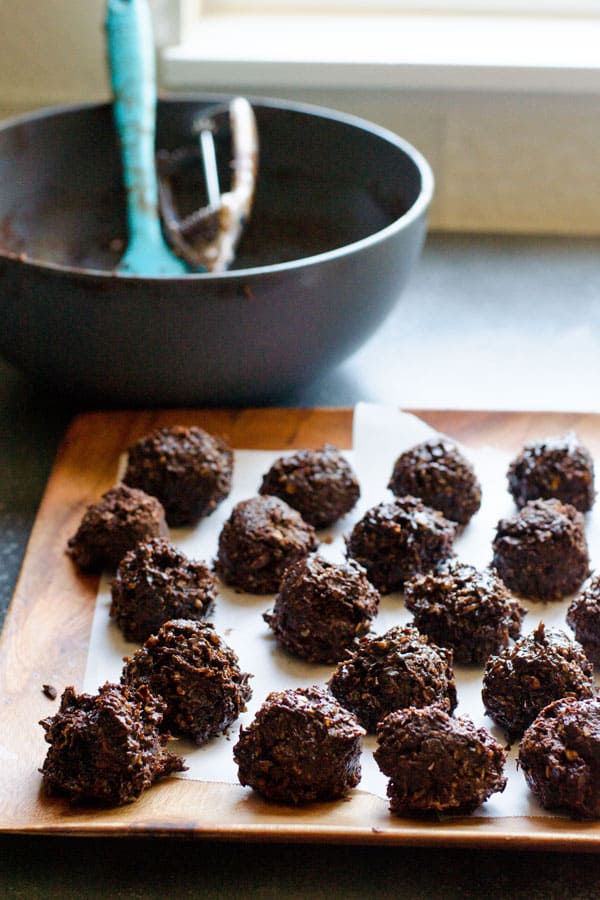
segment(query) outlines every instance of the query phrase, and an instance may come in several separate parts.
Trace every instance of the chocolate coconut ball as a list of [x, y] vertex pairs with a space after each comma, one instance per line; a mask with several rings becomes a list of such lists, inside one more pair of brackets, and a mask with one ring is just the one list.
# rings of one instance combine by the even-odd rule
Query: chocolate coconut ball
[[369, 582], [363, 569], [354, 561], [338, 564], [327, 561], [318, 555], [312, 554], [288, 568], [283, 577], [272, 611], [263, 615], [282, 647], [293, 655], [312, 662], [336, 662], [342, 658], [347, 650], [355, 646], [362, 635], [368, 632], [372, 618], [377, 614], [380, 594]]
[[259, 491], [263, 495], [278, 496], [299, 512], [305, 521], [318, 529], [330, 526], [354, 507], [360, 495], [358, 480], [347, 460], [337, 448], [327, 443], [320, 450], [303, 450], [278, 458], [264, 476]]
[[68, 542], [67, 552], [79, 568], [84, 572], [98, 573], [105, 569], [114, 571], [125, 554], [139, 542], [169, 535], [162, 504], [155, 498], [140, 490], [121, 484], [107, 491], [98, 502], [87, 507], [78, 529]]
[[149, 541], [140, 543], [121, 560], [111, 586], [112, 601], [110, 613], [127, 640], [141, 643], [160, 628], [163, 623], [172, 618], [201, 619], [206, 615], [216, 598], [216, 580], [204, 562], [191, 560], [166, 539], [156, 538]]
[[193, 524], [212, 513], [220, 502], [230, 493], [233, 469], [233, 452], [227, 443], [219, 437], [210, 434], [198, 427], [175, 426], [159, 428], [137, 442], [128, 452], [128, 462], [123, 481], [133, 487], [137, 487], [158, 498], [164, 506], [168, 524], [173, 527]]
[[444, 564], [438, 572], [418, 575], [405, 584], [405, 604], [413, 614], [413, 624], [433, 641], [454, 651], [454, 661], [464, 664], [483, 664], [490, 655], [507, 646], [510, 638], [516, 638], [520, 632], [522, 619], [527, 611], [509, 592], [497, 576], [490, 570], [478, 570], [472, 566], [453, 560]]
[[218, 553], [215, 562], [215, 570], [224, 582], [238, 590], [257, 594], [274, 593], [278, 590], [284, 572], [289, 566], [303, 558], [318, 547], [318, 543], [314, 529], [303, 520], [299, 513], [278, 497], [258, 496], [238, 503], [225, 523], [219, 536]]
[[518, 507], [523, 507], [529, 500], [554, 498], [571, 505], [582, 512], [590, 511], [595, 500], [594, 479], [594, 464], [590, 453], [578, 440], [574, 432], [563, 436], [527, 443], [519, 455], [511, 462], [507, 474], [509, 490]]
[[145, 687], [138, 689], [106, 683], [96, 695], [76, 694], [73, 687], [65, 688], [58, 713], [39, 722], [45, 730], [45, 739], [50, 745], [41, 771], [47, 793], [63, 795], [73, 802], [88, 802], [111, 806], [124, 804], [133, 801], [159, 778], [186, 769], [182, 759], [166, 750], [168, 735], [159, 733], [163, 718], [164, 704]]
[[383, 594], [402, 589], [407, 579], [418, 573], [430, 570], [450, 556], [456, 532], [456, 524], [448, 520], [439, 512], [427, 506], [415, 497], [406, 496], [389, 503], [381, 503], [369, 509], [354, 527], [347, 541], [347, 556], [354, 559], [365, 568], [368, 578]]
[[135, 686], [144, 685], [164, 699], [166, 705], [164, 723], [174, 733], [190, 738], [200, 746], [213, 736], [225, 732], [246, 708], [246, 702], [250, 697], [249, 674], [240, 671], [237, 654], [218, 636], [211, 624], [190, 620], [174, 620], [165, 623], [126, 663], [122, 676], [123, 683]]
[[347, 659], [339, 662], [328, 683], [331, 692], [345, 708], [351, 711], [368, 732], [374, 733], [378, 722], [391, 712], [408, 707], [422, 707], [437, 703], [443, 704], [451, 713], [457, 705], [456, 686], [453, 673], [452, 651], [437, 647], [413, 627], [394, 626], [381, 636], [367, 636], [362, 638], [358, 647]]
[[379, 723], [377, 730], [377, 747], [374, 756], [379, 768], [390, 779], [387, 792], [391, 812], [401, 815], [426, 812], [463, 814], [472, 812], [494, 793], [503, 791], [506, 784], [506, 778], [503, 773], [507, 753], [485, 728], [477, 728], [468, 717], [453, 718], [441, 706], [434, 705], [422, 708], [411, 707], [391, 713]]
[[326, 690], [315, 686], [271, 692], [251, 724], [240, 729], [240, 737], [233, 751], [240, 783], [251, 787], [267, 799], [283, 803], [296, 805], [312, 801], [326, 801], [341, 798], [359, 783], [361, 775], [360, 756], [364, 731], [353, 716], [339, 704]]
[[555, 499], [529, 501], [516, 515], [499, 521], [493, 545], [493, 563], [499, 575], [509, 589], [521, 596], [533, 600], [558, 600], [576, 591], [589, 574], [589, 559], [584, 527], [583, 515], [572, 506]]
[[578, 699], [567, 697], [556, 701], [544, 708], [526, 731], [521, 741], [519, 749], [519, 764], [530, 788], [544, 808], [568, 810], [575, 818], [591, 819], [600, 817], [600, 701], [596, 699]]
[[568, 608], [566, 620], [573, 631], [577, 640], [583, 647], [587, 657], [591, 662], [600, 667], [600, 575], [595, 575], [589, 581], [581, 592], [574, 597]]
[[403, 453], [396, 460], [388, 487], [396, 497], [408, 495], [418, 497], [426, 504], [442, 512], [445, 517], [462, 525], [466, 525], [481, 506], [481, 487], [472, 465], [453, 442], [440, 436], [426, 440]]
[[580, 699], [593, 697], [595, 692], [593, 667], [585, 655], [581, 646], [570, 639], [562, 630], [546, 628], [541, 622], [534, 632], [519, 639], [513, 646], [490, 658], [485, 668], [483, 679], [482, 698], [487, 714], [511, 736], [519, 736], [531, 723], [542, 709], [553, 701], [566, 696], [572, 696]]

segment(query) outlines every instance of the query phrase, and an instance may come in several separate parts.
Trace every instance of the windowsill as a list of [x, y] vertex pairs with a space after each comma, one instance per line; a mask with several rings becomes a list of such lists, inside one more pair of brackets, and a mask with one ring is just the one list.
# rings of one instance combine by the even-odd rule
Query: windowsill
[[391, 15], [355, 16], [240, 16], [214, 15], [201, 18], [180, 45], [168, 47], [162, 52], [162, 82], [169, 90], [218, 84], [224, 88], [244, 85], [251, 89], [275, 86], [283, 88], [406, 88], [436, 90], [520, 91], [587, 94], [600, 92], [600, 18], [557, 18]]

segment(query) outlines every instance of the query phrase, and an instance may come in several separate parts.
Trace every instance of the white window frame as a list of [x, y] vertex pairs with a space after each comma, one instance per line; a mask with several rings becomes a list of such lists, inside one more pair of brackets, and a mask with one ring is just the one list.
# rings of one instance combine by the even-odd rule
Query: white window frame
[[195, 5], [207, 14], [258, 13], [264, 12], [301, 14], [318, 12], [344, 14], [359, 12], [363, 13], [392, 12], [399, 14], [406, 13], [426, 13], [437, 12], [447, 14], [493, 14], [576, 15], [595, 15], [599, 13], [597, 0], [522, 0], [196, 0]]
[[[287, 13], [267, 13], [252, 0], [253, 12], [209, 13], [210, 2], [245, 4], [245, 0], [152, 0], [162, 30], [161, 83], [165, 92], [232, 93], [305, 101], [355, 114], [379, 123], [413, 141], [432, 163], [437, 180], [430, 221], [433, 228], [455, 231], [573, 234], [600, 236], [597, 148], [600, 142], [600, 0], [590, 9], [587, 0], [565, 0], [565, 5], [544, 0], [544, 15], [531, 13], [538, 0], [512, 0], [520, 14], [506, 12], [508, 0], [502, 0], [503, 14], [473, 15], [464, 10], [465, 4], [476, 0], [430, 0], [464, 5], [461, 14], [413, 12], [341, 15], [335, 12], [297, 16], [286, 1]], [[561, 15], [552, 14], [552, 6], [561, 7]]]
[[589, 16], [600, 16], [600, 5], [598, 0], [151, 0], [157, 15], [174, 36], [180, 28], [188, 27], [201, 15], [262, 14], [334, 14], [338, 15], [391, 13], [399, 15], [406, 14], [430, 14], [435, 13], [447, 15], [473, 14], [478, 15], [521, 15], [570, 17]]
[[178, 43], [161, 41], [163, 83], [168, 90], [213, 83], [228, 88], [240, 83], [251, 89], [272, 86], [318, 88], [415, 88], [447, 90], [538, 91], [588, 93], [600, 93], [600, 18], [562, 17], [401, 16], [273, 15], [256, 13], [244, 15], [209, 15], [177, 21], [184, 37]]
[[374, 16], [380, 14], [409, 15], [413, 14], [431, 15], [435, 14], [455, 16], [468, 15], [533, 16], [538, 17], [557, 16], [567, 19], [582, 17], [600, 17], [600, 0], [324, 0], [243, 0], [150, 0], [154, 13], [158, 46], [181, 43], [189, 31], [202, 16], [239, 15], [330, 15], [343, 16], [360, 14]]

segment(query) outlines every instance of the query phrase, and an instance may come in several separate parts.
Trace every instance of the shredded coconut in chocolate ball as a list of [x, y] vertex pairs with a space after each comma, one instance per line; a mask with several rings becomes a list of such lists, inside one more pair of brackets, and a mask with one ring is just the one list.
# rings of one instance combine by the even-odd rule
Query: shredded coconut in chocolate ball
[[354, 713], [361, 724], [371, 733], [375, 732], [378, 722], [393, 711], [411, 706], [422, 707], [437, 703], [444, 704], [451, 713], [457, 705], [456, 685], [454, 680], [452, 651], [437, 647], [416, 629], [410, 626], [394, 626], [382, 635], [363, 637], [357, 649], [338, 664], [328, 683], [329, 689], [344, 707]]
[[379, 723], [377, 730], [378, 745], [374, 757], [380, 769], [390, 779], [387, 792], [391, 812], [400, 815], [428, 812], [471, 813], [494, 793], [503, 791], [507, 780], [503, 773], [507, 753], [485, 728], [477, 728], [467, 716], [453, 718], [441, 706], [433, 705], [422, 708], [411, 707], [391, 713]]
[[131, 486], [140, 488], [158, 498], [164, 506], [168, 524], [173, 527], [193, 524], [212, 513], [220, 502], [230, 493], [233, 469], [233, 451], [224, 440], [197, 427], [174, 426], [160, 428], [139, 440], [128, 452], [128, 462], [123, 481]]
[[293, 805], [316, 801], [336, 800], [344, 796], [359, 783], [361, 775], [360, 760], [364, 731], [352, 714], [343, 708], [326, 690], [315, 686], [271, 692], [250, 725], [240, 729], [240, 737], [233, 751], [240, 783], [251, 787], [267, 799]]
[[157, 499], [141, 490], [122, 484], [107, 491], [97, 503], [89, 505], [74, 536], [69, 539], [67, 552], [81, 571], [99, 573], [104, 569], [115, 570], [124, 555], [138, 543], [156, 537], [167, 537], [168, 530], [163, 507]]
[[205, 743], [210, 737], [225, 732], [246, 708], [246, 702], [250, 697], [249, 674], [240, 671], [237, 655], [215, 631], [211, 624], [188, 620], [174, 620], [165, 623], [126, 663], [122, 677], [122, 682], [133, 686], [146, 685], [166, 702], [164, 725], [178, 735], [188, 736], [198, 745]]
[[229, 518], [224, 524], [219, 537], [217, 556], [215, 560], [215, 570], [224, 582], [238, 590], [258, 594], [275, 593], [279, 588], [283, 574], [288, 567], [317, 549], [318, 543], [314, 529], [303, 520], [299, 513], [278, 497], [258, 496], [237, 503]]
[[427, 440], [402, 453], [396, 461], [388, 486], [395, 496], [400, 497], [407, 495], [418, 497], [426, 504], [442, 512], [445, 517], [465, 526], [481, 506], [481, 487], [472, 465], [453, 442], [445, 438], [436, 437]]
[[259, 490], [260, 494], [278, 496], [299, 512], [305, 521], [318, 529], [330, 526], [354, 507], [360, 495], [358, 480], [349, 463], [338, 449], [332, 445], [326, 443], [320, 450], [301, 450], [278, 458], [264, 476]]
[[76, 694], [73, 687], [67, 687], [62, 696], [59, 712], [41, 721], [50, 747], [41, 770], [46, 791], [50, 794], [64, 795], [75, 803], [92, 803], [111, 806], [124, 804], [133, 801], [159, 778], [185, 769], [184, 760], [166, 750], [168, 735], [159, 733], [165, 705], [145, 687], [135, 690], [126, 686], [105, 683], [97, 695]]
[[543, 707], [555, 700], [568, 695], [580, 698], [593, 697], [595, 692], [593, 667], [585, 655], [581, 646], [569, 638], [564, 631], [557, 629], [547, 629], [541, 622], [534, 632], [517, 640], [514, 646], [489, 659], [484, 672], [482, 698], [487, 714], [511, 736], [519, 736], [531, 723]]
[[507, 646], [510, 638], [516, 638], [520, 632], [522, 619], [526, 611], [519, 601], [513, 598], [499, 578], [490, 570], [481, 570], [455, 560], [443, 564], [438, 571], [416, 576], [405, 584], [405, 604], [413, 614], [413, 624], [433, 641], [441, 646], [454, 650], [454, 661], [464, 664], [484, 663], [490, 655]]
[[216, 581], [206, 564], [200, 561], [191, 560], [166, 539], [157, 538], [150, 541], [140, 543], [121, 560], [111, 586], [112, 599], [110, 612], [127, 641], [143, 642], [165, 622], [174, 618], [201, 619], [207, 614], [216, 598]]
[[572, 506], [555, 499], [528, 501], [516, 515], [499, 521], [493, 544], [493, 563], [499, 575], [509, 589], [518, 595], [533, 600], [558, 600], [576, 591], [589, 574], [589, 558], [582, 514]]
[[595, 499], [594, 481], [594, 464], [590, 453], [578, 440], [576, 435], [572, 432], [566, 435], [527, 443], [519, 455], [511, 462], [507, 474], [509, 490], [519, 508], [530, 500], [556, 498], [573, 506], [581, 512], [589, 511], [592, 507]]
[[526, 731], [520, 743], [518, 763], [530, 788], [544, 808], [568, 810], [575, 818], [588, 819], [600, 818], [600, 703], [598, 699], [577, 699], [568, 697], [556, 701], [544, 708]]
[[402, 589], [407, 579], [418, 573], [430, 570], [450, 556], [456, 532], [456, 524], [448, 520], [439, 512], [425, 505], [418, 498], [406, 496], [387, 503], [381, 503], [369, 509], [354, 527], [347, 541], [347, 556], [354, 559], [366, 569], [368, 578], [383, 594]]
[[292, 655], [314, 662], [336, 662], [342, 658], [346, 650], [355, 646], [362, 635], [368, 632], [371, 621], [378, 611], [379, 593], [369, 582], [363, 569], [353, 561], [339, 564], [328, 561], [315, 553], [286, 569], [272, 611], [263, 615], [281, 645]]
[[573, 631], [578, 642], [582, 645], [589, 660], [597, 666], [600, 666], [600, 575], [595, 575], [573, 599], [569, 605], [566, 617], [566, 621]]

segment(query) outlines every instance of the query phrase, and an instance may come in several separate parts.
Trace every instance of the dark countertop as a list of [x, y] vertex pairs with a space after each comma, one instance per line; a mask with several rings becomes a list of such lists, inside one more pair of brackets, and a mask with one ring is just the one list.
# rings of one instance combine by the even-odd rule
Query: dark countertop
[[[596, 241], [430, 235], [422, 261], [400, 303], [378, 333], [343, 366], [278, 403], [289, 406], [350, 406], [363, 399], [406, 407], [529, 409], [600, 411], [600, 257]], [[197, 896], [216, 899], [240, 894], [250, 897], [467, 897], [589, 898], [598, 896], [597, 882], [600, 860], [588, 855], [492, 851], [209, 843], [167, 839], [79, 839], [2, 836], [0, 840], [0, 894], [9, 897], [132, 897]], [[82, 409], [36, 390], [8, 364], [0, 360], [0, 620], [4, 618], [30, 532], [59, 441], [71, 418]]]

